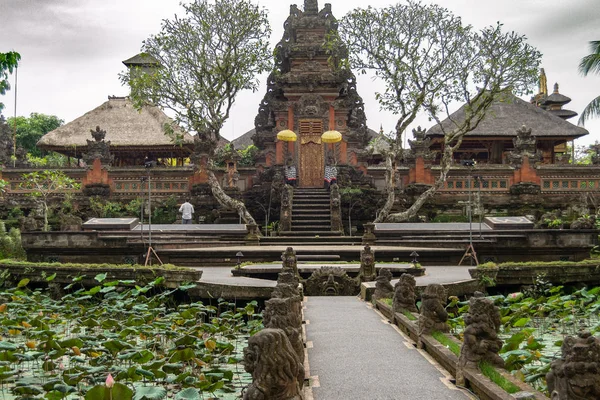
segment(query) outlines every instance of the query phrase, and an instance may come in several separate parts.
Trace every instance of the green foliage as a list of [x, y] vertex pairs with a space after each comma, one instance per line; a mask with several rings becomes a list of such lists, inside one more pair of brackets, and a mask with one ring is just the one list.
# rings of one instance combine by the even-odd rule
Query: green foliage
[[48, 204], [50, 197], [80, 188], [80, 184], [73, 179], [67, 176], [64, 172], [56, 170], [45, 170], [41, 171], [36, 171], [22, 175], [23, 182], [18, 186], [22, 189], [29, 191], [28, 196], [40, 199], [43, 204], [44, 226], [44, 231], [48, 231]]
[[16, 228], [12, 228], [7, 232], [4, 222], [0, 221], [0, 259], [6, 258], [25, 259], [26, 255], [24, 250], [21, 244], [21, 237], [20, 230]]
[[37, 141], [45, 134], [63, 125], [64, 121], [56, 116], [52, 115], [47, 115], [40, 113], [31, 113], [29, 118], [21, 116], [15, 118], [13, 117], [7, 119], [7, 123], [12, 127], [16, 123], [17, 146], [25, 149], [31, 156], [38, 157], [42, 156], [41, 150], [36, 147]]
[[[9, 303], [0, 305], [0, 357], [3, 361], [0, 366], [1, 393], [3, 397], [59, 399], [82, 398], [88, 400], [164, 399], [241, 398], [242, 390], [252, 379], [239, 365], [247, 338], [262, 328], [261, 316], [255, 313], [257, 302], [252, 302], [243, 307], [220, 300], [214, 305], [192, 302], [177, 304], [173, 300], [180, 290], [160, 288], [156, 280], [145, 286], [124, 286], [120, 281], [108, 281], [102, 274], [97, 276], [97, 287], [76, 289], [69, 285], [71, 292], [59, 298], [50, 298], [47, 291], [31, 291], [25, 284], [0, 290], [0, 298], [11, 299]], [[74, 278], [73, 283], [79, 282], [81, 278]]]
[[418, 115], [423, 113], [438, 124], [455, 109], [454, 102], [463, 103], [464, 113], [460, 119], [446, 125], [439, 125], [447, 145], [442, 156], [440, 177], [433, 187], [421, 194], [408, 210], [395, 216], [394, 221], [407, 220], [414, 216], [425, 202], [441, 185], [446, 178], [454, 152], [460, 145], [464, 135], [475, 128], [495, 101], [511, 94], [530, 93], [537, 80], [541, 53], [525, 42], [525, 37], [512, 32], [504, 32], [500, 23], [477, 32], [448, 10], [437, 5], [410, 1], [378, 9], [370, 6], [353, 10], [340, 21], [338, 37], [330, 34], [328, 48], [335, 48], [338, 40], [348, 45], [349, 65], [361, 74], [370, 73], [385, 85], [385, 90], [374, 95], [382, 108], [399, 116], [389, 148], [384, 151], [387, 172], [386, 181], [388, 196], [375, 221], [382, 222], [387, 219], [395, 200], [393, 169], [402, 152], [402, 137]]
[[[600, 41], [590, 41], [589, 44], [591, 53], [582, 59], [579, 66], [579, 70], [585, 77], [589, 73], [593, 73], [600, 74]], [[583, 126], [586, 120], [600, 116], [600, 96], [598, 96], [589, 103], [581, 114], [578, 123]]]
[[178, 216], [178, 201], [175, 196], [171, 195], [160, 205], [153, 208], [152, 219], [152, 223], [157, 224], [172, 224], [177, 220]]
[[163, 21], [161, 32], [145, 40], [142, 49], [144, 53], [158, 61], [161, 67], [148, 74], [132, 71], [121, 76], [122, 81], [131, 86], [133, 99], [138, 107], [148, 102], [173, 111], [178, 123], [201, 135], [201, 139], [216, 143], [220, 137], [219, 132], [239, 91], [249, 89], [254, 91], [258, 89], [257, 75], [270, 69], [272, 60], [268, 45], [270, 30], [266, 11], [245, 0], [228, 0], [212, 3], [205, 0], [196, 0], [188, 4], [182, 4], [185, 11], [185, 16]]
[[[0, 53], [0, 95], [4, 95], [10, 87], [8, 80], [8, 74], [12, 74], [14, 69], [18, 67], [18, 62], [20, 61], [21, 57], [19, 53], [12, 51], [5, 53]], [[0, 101], [0, 115], [5, 105]]]

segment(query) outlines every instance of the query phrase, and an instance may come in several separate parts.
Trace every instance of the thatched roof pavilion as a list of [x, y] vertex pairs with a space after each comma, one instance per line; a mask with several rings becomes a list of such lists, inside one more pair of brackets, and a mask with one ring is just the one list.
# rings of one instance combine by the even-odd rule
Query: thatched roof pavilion
[[[467, 158], [474, 158], [480, 161], [490, 161], [494, 163], [502, 163], [504, 153], [513, 149], [513, 140], [517, 135], [516, 131], [523, 126], [532, 129], [532, 136], [536, 137], [539, 149], [544, 153], [544, 162], [554, 162], [554, 152], [565, 152], [567, 142], [586, 135], [590, 133], [585, 129], [574, 125], [560, 117], [544, 109], [512, 95], [507, 95], [493, 103], [485, 117], [474, 130], [466, 134], [457, 155], [458, 159], [462, 155]], [[438, 124], [427, 131], [426, 136], [431, 138], [431, 148], [439, 151], [444, 135]], [[447, 119], [442, 122], [442, 126], [449, 131], [453, 128], [453, 121], [464, 121], [465, 106], [462, 106]]]
[[78, 118], [46, 134], [38, 141], [37, 146], [42, 149], [57, 152], [71, 157], [80, 158], [87, 150], [87, 140], [93, 140], [90, 131], [98, 127], [106, 131], [106, 141], [110, 141], [110, 151], [115, 157], [114, 165], [118, 166], [135, 165], [142, 165], [145, 157], [155, 160], [166, 159], [177, 159], [181, 161], [192, 153], [193, 145], [193, 137], [188, 133], [176, 128], [183, 136], [183, 142], [181, 146], [173, 143], [165, 133], [165, 125], [173, 126], [174, 122], [158, 108], [147, 106], [138, 111], [129, 99], [124, 97], [109, 97], [108, 101]]

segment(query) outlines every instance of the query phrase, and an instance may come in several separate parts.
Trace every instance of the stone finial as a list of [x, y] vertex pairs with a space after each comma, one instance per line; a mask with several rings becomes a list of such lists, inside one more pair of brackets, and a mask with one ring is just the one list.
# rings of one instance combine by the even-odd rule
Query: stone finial
[[416, 301], [417, 298], [416, 293], [416, 281], [413, 275], [405, 273], [403, 273], [394, 288], [393, 307], [393, 312], [401, 312], [406, 311], [413, 312], [417, 312]]
[[537, 143], [536, 137], [532, 135], [532, 129], [522, 125], [521, 128], [516, 130], [516, 136], [513, 141], [514, 150], [509, 153], [508, 158], [511, 164], [516, 166], [520, 166], [524, 157], [528, 157], [533, 162], [538, 161], [540, 157], [537, 152], [536, 142]]
[[393, 295], [394, 289], [390, 282], [392, 278], [392, 273], [386, 268], [381, 268], [378, 275], [376, 279], [376, 286], [375, 291], [373, 295], [373, 299], [376, 300], [384, 298], [391, 298]]
[[373, 251], [367, 243], [361, 251], [360, 258], [360, 269], [358, 277], [359, 282], [372, 281], [376, 279], [375, 256]]
[[106, 131], [97, 126], [95, 130], [91, 129], [90, 132], [94, 140], [87, 140], [87, 150], [82, 157], [86, 164], [90, 166], [93, 164], [94, 160], [99, 159], [102, 165], [108, 166], [114, 161], [114, 155], [110, 155], [110, 146], [111, 142], [105, 140], [106, 135]]
[[102, 141], [105, 137], [106, 135], [106, 131], [99, 128], [101, 127], [97, 126], [95, 130], [90, 130], [92, 137], [96, 140], [94, 141], [98, 142]]
[[308, 15], [317, 15], [318, 13], [318, 1], [316, 0], [304, 0], [304, 13]]
[[449, 328], [447, 324], [448, 315], [445, 309], [445, 305], [447, 301], [447, 291], [441, 284], [429, 284], [426, 288], [422, 295], [422, 298], [420, 314], [418, 325], [419, 336], [426, 334], [430, 334], [434, 331], [448, 332]]
[[556, 360], [551, 363], [551, 371], [546, 375], [546, 379], [549, 391], [553, 400], [590, 399], [600, 399], [600, 338], [594, 337], [587, 331], [580, 331], [577, 337], [573, 336], [567, 336], [563, 341], [561, 348], [561, 358]]
[[457, 375], [457, 383], [464, 386], [464, 375], [461, 371], [465, 368], [477, 368], [479, 362], [484, 360], [497, 367], [504, 368], [504, 361], [498, 354], [502, 346], [502, 342], [498, 337], [498, 333], [501, 323], [499, 310], [491, 299], [485, 298], [482, 293], [476, 292], [469, 302], [469, 311], [464, 317], [465, 324], [464, 339], [460, 354]]
[[244, 350], [244, 359], [243, 363], [246, 371], [252, 375], [252, 383], [245, 391], [243, 395], [244, 400], [262, 399], [267, 400], [303, 400], [301, 387], [304, 379], [304, 368], [298, 360], [290, 342], [284, 331], [280, 329], [271, 329], [267, 328], [260, 331], [248, 339], [248, 345]]

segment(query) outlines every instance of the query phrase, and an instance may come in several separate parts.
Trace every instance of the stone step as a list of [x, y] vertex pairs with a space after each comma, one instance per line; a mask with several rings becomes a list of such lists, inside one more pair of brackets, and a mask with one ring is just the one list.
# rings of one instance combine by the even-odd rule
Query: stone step
[[327, 205], [331, 204], [329, 199], [324, 199], [304, 198], [298, 199], [294, 198], [293, 200], [293, 204], [318, 204]]
[[316, 214], [318, 215], [306, 214], [304, 215], [292, 214], [292, 220], [295, 221], [299, 222], [308, 221], [330, 221], [330, 215]]
[[336, 232], [320, 230], [313, 230], [311, 231], [282, 231], [281, 230], [280, 235], [287, 237], [302, 236], [310, 236], [314, 238], [316, 236], [341, 236], [341, 232]]
[[330, 225], [330, 219], [318, 219], [302, 220], [292, 219], [292, 226], [311, 225]]
[[324, 208], [328, 209], [330, 208], [329, 203], [325, 204], [313, 203], [315, 202], [298, 203], [295, 202], [292, 204], [292, 208], [298, 208], [300, 205], [302, 209], [303, 208]]
[[330, 225], [303, 225], [301, 226], [292, 226], [292, 232], [299, 231], [327, 231], [331, 229]]

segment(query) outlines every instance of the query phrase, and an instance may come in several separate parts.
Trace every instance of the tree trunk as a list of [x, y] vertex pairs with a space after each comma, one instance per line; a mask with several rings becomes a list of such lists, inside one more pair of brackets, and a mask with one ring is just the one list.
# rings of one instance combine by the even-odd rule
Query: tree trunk
[[[389, 215], [385, 221], [388, 222], [393, 222], [397, 223], [406, 221], [415, 216], [428, 199], [432, 197], [443, 184], [446, 181], [447, 175], [452, 165], [452, 157], [454, 150], [461, 144], [459, 143], [454, 146], [447, 146], [445, 147], [443, 156], [440, 163], [441, 169], [440, 175], [432, 187], [431, 187], [420, 195], [411, 206], [410, 208], [402, 212]], [[375, 221], [379, 223], [383, 221]], [[389, 201], [389, 194], [388, 199]]]
[[48, 208], [47, 201], [45, 200], [43, 200], [43, 210], [44, 222], [44, 226], [43, 231], [46, 232], [49, 230], [48, 221]]
[[207, 173], [209, 180], [209, 185], [212, 191], [213, 195], [221, 205], [227, 208], [235, 209], [245, 224], [252, 225], [257, 225], [254, 219], [251, 215], [246, 208], [244, 203], [240, 201], [234, 199], [225, 193], [219, 184], [217, 179], [213, 172], [209, 169]]
[[393, 207], [395, 200], [395, 164], [393, 160], [395, 157], [395, 153], [391, 152], [386, 155], [386, 180], [387, 198], [385, 203], [377, 215], [376, 220], [375, 218], [374, 223], [380, 223], [386, 221]]

